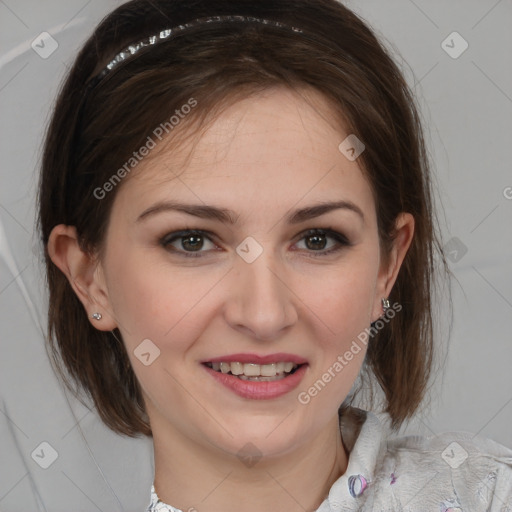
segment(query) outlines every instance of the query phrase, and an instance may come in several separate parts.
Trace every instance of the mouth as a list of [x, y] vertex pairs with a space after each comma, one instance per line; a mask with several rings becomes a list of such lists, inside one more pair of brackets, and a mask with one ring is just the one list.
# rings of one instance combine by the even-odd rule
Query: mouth
[[298, 386], [305, 376], [309, 364], [308, 360], [295, 354], [281, 352], [283, 353], [278, 353], [263, 355], [244, 353], [226, 355], [204, 360], [201, 363], [206, 372], [211, 376], [213, 380], [240, 397], [251, 400], [270, 400], [285, 396]]
[[216, 372], [233, 376], [241, 380], [255, 382], [270, 382], [284, 379], [292, 375], [301, 367], [305, 365], [304, 363], [300, 364], [288, 361], [283, 361], [265, 364], [234, 362], [208, 362], [202, 363], [207, 367]]

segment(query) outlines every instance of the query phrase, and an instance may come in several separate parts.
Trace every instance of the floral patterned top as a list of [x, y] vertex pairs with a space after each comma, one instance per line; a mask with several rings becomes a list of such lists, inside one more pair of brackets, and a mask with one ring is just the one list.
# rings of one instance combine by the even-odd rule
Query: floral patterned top
[[[464, 432], [445, 433], [435, 436], [410, 436], [395, 438], [386, 437], [388, 432], [374, 413], [351, 407], [340, 418], [340, 427], [344, 444], [349, 454], [348, 466], [345, 473], [333, 483], [328, 494], [316, 512], [355, 511], [424, 512], [512, 512], [512, 450], [492, 440]], [[153, 485], [149, 504], [146, 512], [184, 512], [160, 501]]]

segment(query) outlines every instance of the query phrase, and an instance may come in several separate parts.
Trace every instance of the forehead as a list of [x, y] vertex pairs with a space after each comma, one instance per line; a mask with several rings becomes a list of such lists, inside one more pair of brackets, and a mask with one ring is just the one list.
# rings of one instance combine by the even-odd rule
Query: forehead
[[119, 199], [123, 204], [142, 208], [150, 201], [172, 198], [188, 199], [195, 202], [218, 203], [227, 206], [227, 202], [262, 208], [294, 205], [303, 200], [336, 200], [347, 196], [356, 197], [363, 203], [373, 202], [370, 188], [357, 162], [348, 160], [338, 147], [349, 134], [328, 102], [318, 92], [309, 90], [297, 92], [281, 87], [260, 92], [226, 107], [206, 125], [205, 129], [195, 133], [185, 127], [175, 138], [163, 142], [124, 184]]

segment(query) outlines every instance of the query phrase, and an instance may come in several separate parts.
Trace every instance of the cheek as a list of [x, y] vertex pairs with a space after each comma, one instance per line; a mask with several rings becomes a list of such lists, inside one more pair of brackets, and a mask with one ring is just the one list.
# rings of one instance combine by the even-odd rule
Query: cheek
[[[304, 411], [311, 423], [327, 421], [349, 393], [359, 373], [367, 351], [367, 330], [370, 325], [377, 273], [376, 266], [378, 262], [371, 253], [365, 257], [361, 255], [351, 258], [324, 276], [316, 287], [310, 287], [311, 291], [305, 302], [307, 309], [315, 314], [306, 313], [315, 325], [310, 337], [315, 341], [316, 349], [314, 353], [315, 361], [311, 368], [311, 373], [299, 391], [297, 398], [300, 404], [306, 407]], [[308, 280], [308, 287], [314, 281]]]
[[318, 274], [318, 279], [310, 278], [305, 280], [301, 294], [304, 298], [304, 301], [326, 326], [336, 335], [337, 343], [340, 335], [343, 338], [356, 335], [370, 324], [378, 271], [378, 260], [375, 256], [375, 252], [370, 250], [359, 250], [354, 252], [340, 264], [334, 266], [327, 271], [323, 270]]
[[112, 276], [125, 276], [122, 280], [117, 279], [112, 299], [119, 322], [121, 334], [133, 369], [145, 395], [151, 397], [149, 404], [165, 404], [171, 402], [181, 411], [187, 411], [191, 406], [183, 392], [183, 384], [186, 380], [182, 371], [189, 362], [187, 357], [191, 348], [206, 328], [209, 320], [206, 300], [201, 300], [218, 279], [214, 281], [211, 277], [195, 280], [191, 271], [186, 275], [168, 267], [147, 264], [143, 267], [132, 266], [131, 262], [127, 260], [116, 269]]
[[110, 303], [129, 353], [133, 351], [144, 339], [150, 339], [165, 353], [172, 352], [173, 354], [183, 352], [189, 340], [193, 340], [203, 328], [207, 315], [204, 309], [204, 298], [220, 279], [222, 272], [205, 272], [194, 268], [181, 269], [162, 261], [161, 257], [152, 261], [147, 255], [143, 257], [143, 251], [134, 251], [116, 263], [111, 263], [108, 278], [108, 286]]
[[[304, 302], [315, 315], [306, 312], [312, 320], [314, 327], [311, 336], [317, 347], [315, 354], [315, 363], [311, 368], [311, 374], [300, 390], [299, 403], [308, 404], [308, 414], [315, 419], [319, 415], [326, 420], [333, 409], [339, 406], [350, 390], [360, 371], [367, 349], [367, 330], [370, 325], [378, 271], [379, 258], [376, 245], [360, 247], [328, 272], [323, 271], [316, 287], [312, 286], [315, 280], [310, 278], [305, 282], [311, 291]], [[301, 294], [307, 291], [303, 288]]]

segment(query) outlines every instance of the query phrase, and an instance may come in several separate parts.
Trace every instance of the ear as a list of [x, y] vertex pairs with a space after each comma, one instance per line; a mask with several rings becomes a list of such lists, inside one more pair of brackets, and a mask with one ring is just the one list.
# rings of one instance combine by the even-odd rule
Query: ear
[[[49, 255], [54, 264], [66, 275], [74, 291], [84, 306], [87, 316], [94, 327], [100, 330], [111, 330], [117, 327], [110, 305], [101, 265], [95, 257], [82, 251], [79, 245], [75, 226], [60, 225], [54, 227], [50, 235], [47, 247]], [[103, 316], [100, 320], [93, 319], [92, 314], [97, 312]]]
[[383, 310], [381, 300], [389, 296], [403, 261], [412, 241], [414, 232], [414, 217], [409, 213], [403, 212], [397, 216], [395, 223], [395, 229], [396, 235], [387, 261], [382, 263], [379, 271], [373, 308], [372, 318], [372, 322], [376, 321], [383, 314]]

